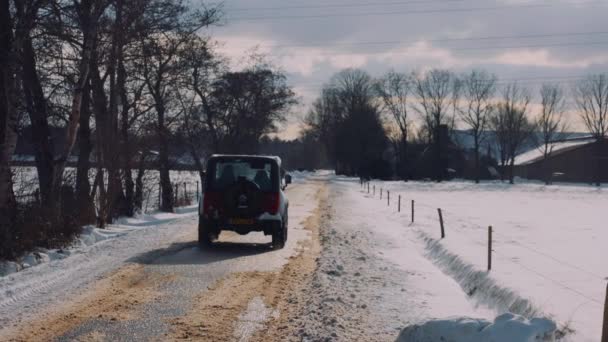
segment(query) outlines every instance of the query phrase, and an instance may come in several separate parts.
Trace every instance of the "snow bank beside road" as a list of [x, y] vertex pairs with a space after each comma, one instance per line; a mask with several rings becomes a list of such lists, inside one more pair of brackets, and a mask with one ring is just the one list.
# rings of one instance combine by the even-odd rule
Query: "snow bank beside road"
[[504, 314], [499, 316], [492, 322], [480, 319], [460, 318], [430, 321], [423, 324], [410, 326], [402, 330], [397, 340], [399, 342], [408, 342], [417, 341], [432, 342], [436, 341], [465, 342], [485, 342], [489, 341], [496, 342], [527, 342], [554, 341], [556, 327], [554, 323], [545, 319], [536, 319], [528, 320], [520, 316], [509, 314]]
[[426, 244], [428, 258], [435, 262], [443, 272], [449, 275], [458, 282], [468, 296], [476, 300], [479, 304], [487, 306], [492, 308], [498, 312], [509, 312], [514, 313], [528, 317], [535, 317], [543, 313], [537, 308], [527, 299], [523, 298], [520, 293], [507, 288], [495, 281], [487, 271], [483, 271], [468, 263], [458, 256], [452, 253], [442, 245], [440, 241], [433, 239], [423, 232], [419, 232], [420, 237]]
[[77, 254], [85, 252], [90, 247], [101, 243], [104, 241], [122, 236], [136, 230], [169, 222], [184, 217], [189, 216], [196, 212], [197, 205], [186, 207], [176, 209], [176, 213], [166, 213], [158, 212], [139, 215], [133, 218], [121, 218], [117, 220], [115, 224], [111, 225], [104, 229], [97, 228], [93, 226], [84, 226], [82, 232], [74, 241], [70, 247], [63, 249], [39, 249], [26, 255], [15, 261], [6, 261], [0, 262], [0, 278], [42, 264], [66, 258], [73, 254]]

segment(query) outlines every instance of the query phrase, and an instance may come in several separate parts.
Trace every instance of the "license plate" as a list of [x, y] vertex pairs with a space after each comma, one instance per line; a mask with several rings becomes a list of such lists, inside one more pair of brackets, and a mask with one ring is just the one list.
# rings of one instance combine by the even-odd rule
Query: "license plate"
[[229, 219], [229, 223], [231, 224], [238, 225], [250, 225], [254, 224], [254, 220], [252, 219], [246, 219], [232, 218], [234, 219]]

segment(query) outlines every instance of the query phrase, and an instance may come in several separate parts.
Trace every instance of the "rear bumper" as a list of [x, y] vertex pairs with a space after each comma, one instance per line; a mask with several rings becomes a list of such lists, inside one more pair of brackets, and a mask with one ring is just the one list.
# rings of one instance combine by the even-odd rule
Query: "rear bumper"
[[257, 218], [250, 224], [233, 224], [227, 219], [206, 219], [199, 215], [199, 224], [204, 226], [211, 231], [219, 233], [221, 231], [233, 231], [242, 234], [246, 234], [250, 232], [264, 232], [265, 235], [271, 235], [273, 231], [282, 229], [282, 220], [280, 217], [277, 219], [261, 219]]

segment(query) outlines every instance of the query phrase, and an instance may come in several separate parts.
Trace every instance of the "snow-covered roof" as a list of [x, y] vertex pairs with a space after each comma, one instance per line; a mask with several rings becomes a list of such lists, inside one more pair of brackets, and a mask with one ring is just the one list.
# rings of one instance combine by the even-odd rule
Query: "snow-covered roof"
[[[595, 139], [591, 137], [587, 137], [582, 139], [578, 138], [579, 139], [566, 140], [552, 143], [552, 149], [551, 154], [552, 156], [563, 153], [587, 144], [593, 143]], [[543, 149], [541, 148], [536, 148], [516, 156], [514, 164], [517, 165], [525, 165], [533, 163], [542, 159], [544, 154]]]

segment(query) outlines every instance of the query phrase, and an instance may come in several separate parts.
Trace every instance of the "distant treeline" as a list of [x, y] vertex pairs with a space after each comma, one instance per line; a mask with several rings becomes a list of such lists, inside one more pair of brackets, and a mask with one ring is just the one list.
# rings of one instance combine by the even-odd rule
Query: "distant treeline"
[[[376, 80], [363, 70], [346, 69], [333, 76], [324, 87], [308, 113], [304, 135], [313, 137], [324, 145], [329, 161], [337, 173], [365, 177], [411, 179], [431, 179], [440, 181], [454, 175], [470, 177], [476, 181], [490, 176], [490, 166], [499, 171], [500, 177], [513, 181], [515, 156], [532, 146], [541, 149], [545, 159], [550, 157], [555, 143], [567, 137], [566, 133], [574, 119], [578, 119], [598, 144], [605, 140], [608, 129], [608, 74], [589, 75], [567, 90], [558, 83], [545, 83], [539, 89], [536, 97], [531, 89], [516, 82], [501, 83], [496, 76], [482, 70], [475, 70], [459, 75], [448, 70], [432, 69], [425, 72], [402, 73], [391, 71]], [[455, 132], [458, 128], [466, 133], [471, 143], [468, 149], [460, 145]], [[576, 112], [576, 117], [565, 117], [566, 112]], [[599, 180], [600, 170], [596, 168], [595, 178]], [[572, 99], [573, 107], [567, 107], [568, 99]]]

